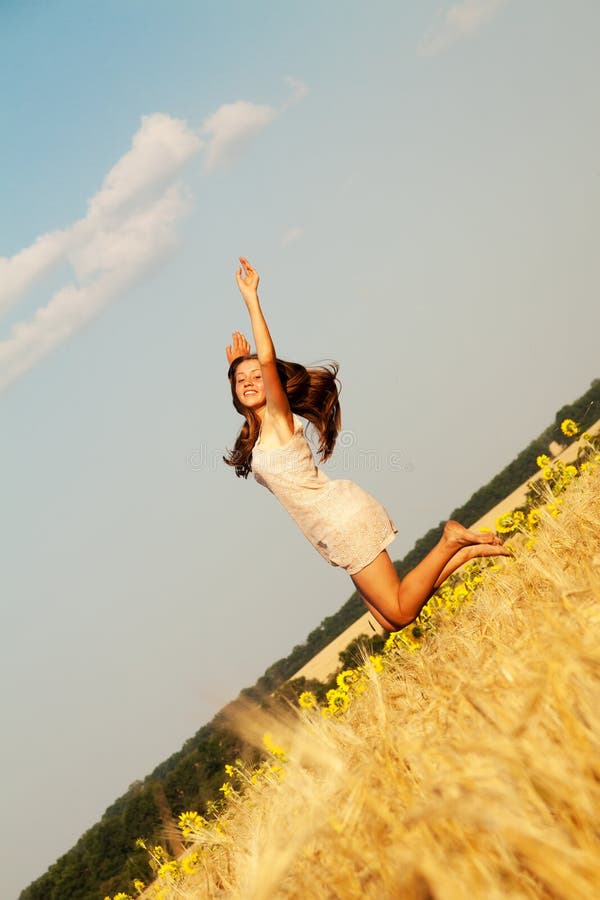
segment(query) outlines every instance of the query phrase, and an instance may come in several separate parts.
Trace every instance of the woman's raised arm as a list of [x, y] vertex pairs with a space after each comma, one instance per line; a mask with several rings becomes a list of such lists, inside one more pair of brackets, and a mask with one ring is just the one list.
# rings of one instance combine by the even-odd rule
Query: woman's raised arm
[[239, 257], [241, 265], [237, 270], [236, 275], [237, 283], [249, 313], [256, 351], [259, 363], [261, 367], [266, 397], [267, 410], [271, 416], [284, 418], [291, 426], [292, 416], [287, 396], [281, 384], [276, 365], [276, 355], [274, 345], [260, 305], [257, 290], [260, 276], [245, 257]]
[[251, 266], [247, 259], [239, 257], [242, 266], [237, 269], [236, 276], [239, 289], [249, 312], [256, 350], [258, 359], [261, 364], [275, 360], [275, 349], [260, 304], [257, 291], [259, 280], [259, 276], [255, 269]]

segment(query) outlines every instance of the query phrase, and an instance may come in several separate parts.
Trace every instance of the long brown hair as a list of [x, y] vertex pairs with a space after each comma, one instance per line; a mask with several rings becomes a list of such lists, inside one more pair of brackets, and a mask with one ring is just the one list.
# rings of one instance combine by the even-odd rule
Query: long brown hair
[[[309, 421], [315, 428], [319, 436], [318, 452], [322, 462], [326, 461], [332, 454], [341, 424], [341, 413], [339, 401], [339, 383], [337, 376], [339, 365], [334, 362], [320, 366], [307, 368], [297, 363], [276, 359], [276, 365], [281, 383], [287, 395], [291, 410]], [[258, 359], [256, 353], [233, 360], [228, 372], [234, 407], [246, 419], [236, 439], [233, 449], [223, 459], [229, 466], [235, 466], [236, 476], [246, 478], [250, 472], [252, 452], [260, 431], [261, 420], [253, 410], [244, 406], [238, 399], [235, 388], [235, 375], [237, 367], [243, 360]]]

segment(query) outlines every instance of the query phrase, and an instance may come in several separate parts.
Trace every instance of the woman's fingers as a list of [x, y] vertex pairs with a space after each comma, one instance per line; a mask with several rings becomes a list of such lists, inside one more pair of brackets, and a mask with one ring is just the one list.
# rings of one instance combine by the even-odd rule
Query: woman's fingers
[[242, 333], [237, 331], [232, 333], [232, 343], [226, 346], [226, 354], [229, 362], [236, 358], [249, 355], [251, 350], [249, 342]]
[[241, 354], [246, 355], [250, 352], [250, 344], [242, 333], [236, 331], [235, 336], [235, 347], [239, 350]]
[[247, 273], [250, 273], [255, 271], [254, 269], [247, 259], [243, 257], [240, 257], [239, 259]]
[[259, 281], [259, 275], [249, 262], [245, 257], [239, 257], [241, 267], [236, 270], [236, 277], [238, 285], [244, 296], [244, 288], [254, 290], [257, 288]]

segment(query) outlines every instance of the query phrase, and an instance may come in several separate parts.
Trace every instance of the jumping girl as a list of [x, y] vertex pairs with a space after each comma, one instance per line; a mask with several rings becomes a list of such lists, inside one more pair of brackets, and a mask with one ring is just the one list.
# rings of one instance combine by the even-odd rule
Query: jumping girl
[[398, 531], [382, 505], [350, 480], [331, 480], [316, 465], [299, 416], [311, 422], [320, 438], [318, 453], [323, 463], [331, 456], [341, 424], [336, 364], [311, 368], [278, 359], [258, 298], [259, 275], [246, 258], [240, 257], [241, 267], [236, 270], [237, 283], [249, 313], [256, 350], [255, 355], [241, 332], [233, 332], [233, 343], [226, 348], [234, 408], [246, 418], [231, 452], [224, 459], [244, 479], [250, 473], [276, 496], [320, 554], [331, 564], [346, 569], [369, 611], [386, 631], [396, 631], [411, 623], [434, 592], [448, 576], [472, 558], [511, 554], [490, 532], [471, 532], [455, 521], [446, 522], [440, 541], [410, 573], [400, 580], [386, 549]]

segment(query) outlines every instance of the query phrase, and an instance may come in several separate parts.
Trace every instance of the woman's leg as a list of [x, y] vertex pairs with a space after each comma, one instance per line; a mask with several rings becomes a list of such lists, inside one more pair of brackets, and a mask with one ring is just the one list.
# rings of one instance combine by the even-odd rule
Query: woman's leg
[[[473, 545], [462, 548], [455, 553], [441, 572], [434, 585], [435, 591], [452, 574], [459, 568], [470, 560], [487, 556], [510, 555], [510, 552], [505, 550], [498, 552], [498, 546], [501, 546], [501, 542], [497, 538], [494, 543]], [[490, 541], [494, 535], [489, 534]]]
[[488, 532], [471, 532], [456, 522], [451, 521], [446, 524], [442, 537], [438, 543], [413, 570], [400, 580], [387, 552], [383, 550], [372, 563], [351, 577], [365, 603], [379, 623], [388, 630], [398, 630], [413, 621], [436, 588], [453, 572], [470, 559], [481, 556], [511, 555], [509, 551]]

